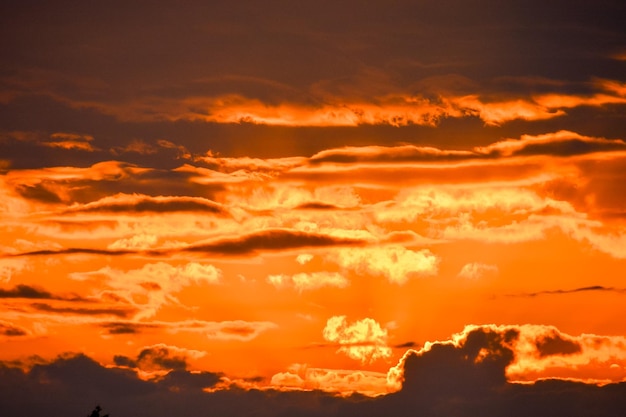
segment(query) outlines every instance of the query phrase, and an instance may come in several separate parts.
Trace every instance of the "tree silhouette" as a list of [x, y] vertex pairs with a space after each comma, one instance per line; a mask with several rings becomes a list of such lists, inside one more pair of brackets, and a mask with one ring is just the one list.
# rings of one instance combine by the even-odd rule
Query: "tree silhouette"
[[108, 414], [101, 416], [100, 413], [102, 410], [102, 409], [98, 404], [88, 417], [109, 417], [109, 414]]

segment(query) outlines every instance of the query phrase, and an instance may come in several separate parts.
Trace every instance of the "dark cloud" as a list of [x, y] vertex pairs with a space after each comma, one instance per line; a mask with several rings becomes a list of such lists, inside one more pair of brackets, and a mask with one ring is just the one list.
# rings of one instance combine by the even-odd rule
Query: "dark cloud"
[[308, 202], [310, 203], [305, 203], [295, 207], [295, 209], [312, 210], [337, 210], [342, 208], [337, 206], [336, 205], [322, 202]]
[[536, 346], [540, 356], [541, 357], [556, 355], [568, 355], [582, 352], [582, 348], [580, 344], [574, 340], [570, 340], [560, 335], [556, 331], [551, 334], [544, 336], [536, 341]]
[[26, 199], [35, 200], [47, 203], [57, 204], [62, 202], [61, 198], [57, 194], [50, 190], [43, 184], [37, 184], [35, 185], [19, 185], [15, 188], [16, 192]]
[[259, 252], [318, 247], [347, 246], [353, 246], [366, 244], [363, 240], [336, 237], [329, 235], [304, 232], [286, 229], [270, 229], [232, 239], [221, 239], [211, 242], [192, 245], [175, 250], [167, 249], [156, 249], [147, 251], [137, 250], [115, 250], [80, 248], [70, 248], [58, 250], [42, 250], [6, 255], [8, 257], [43, 256], [81, 254], [118, 256], [138, 254], [150, 256], [169, 256], [176, 253], [193, 253], [207, 255], [226, 256], [253, 255]]
[[17, 284], [14, 288], [5, 290], [6, 289], [0, 289], [0, 298], [25, 298], [46, 299], [50, 299], [54, 298], [52, 294], [46, 290], [22, 284]]
[[128, 335], [137, 334], [143, 332], [144, 330], [157, 328], [160, 326], [146, 323], [122, 322], [106, 322], [98, 325], [102, 328], [109, 334], [114, 335]]
[[23, 284], [19, 284], [11, 289], [0, 289], [0, 298], [14, 298], [37, 299], [49, 299], [53, 300], [76, 301], [84, 301], [84, 299], [80, 297], [72, 295], [73, 296], [64, 296], [50, 293], [50, 292], [44, 289]]
[[597, 152], [607, 152], [619, 150], [626, 150], [626, 144], [622, 141], [617, 141], [610, 143], [602, 143], [586, 141], [574, 138], [573, 139], [565, 140], [557, 142], [541, 144], [528, 144], [513, 155], [543, 155], [566, 156], [582, 155]]
[[[484, 327], [470, 331], [460, 344], [436, 343], [427, 351], [407, 354], [402, 369], [405, 378], [402, 391], [377, 398], [338, 397], [320, 392], [289, 392], [245, 390], [234, 387], [207, 393], [201, 389], [215, 386], [222, 378], [222, 374], [207, 372], [192, 373], [180, 367], [162, 377], [147, 381], [141, 380], [130, 370], [104, 367], [84, 355], [63, 355], [50, 362], [34, 364], [30, 370], [25, 371], [9, 363], [0, 364], [0, 388], [4, 394], [0, 406], [11, 415], [39, 415], [45, 410], [48, 414], [77, 415], [97, 403], [119, 416], [134, 415], [139, 411], [155, 417], [175, 415], [184, 417], [196, 415], [204, 409], [218, 415], [296, 416], [426, 416], [451, 416], [524, 417], [529, 415], [547, 417], [556, 414], [577, 417], [590, 416], [605, 417], [621, 415], [626, 388], [625, 382], [600, 386], [561, 380], [544, 380], [529, 384], [516, 384], [507, 382], [504, 368], [514, 360], [510, 345], [519, 335], [515, 330], [497, 331]], [[170, 354], [147, 349], [144, 357], [153, 364], [155, 358], [170, 358]], [[118, 356], [115, 360], [118, 365], [128, 366], [136, 363], [134, 359]]]
[[305, 248], [310, 247], [350, 246], [363, 244], [364, 242], [356, 239], [342, 238], [334, 237], [330, 235], [311, 233], [285, 229], [272, 229], [243, 236], [237, 239], [225, 239], [211, 243], [194, 245], [182, 250], [184, 251], [205, 253], [209, 254], [214, 253], [229, 255], [246, 254], [253, 253], [257, 251], [272, 251]]
[[541, 291], [528, 293], [514, 294], [508, 295], [514, 297], [534, 297], [544, 295], [562, 295], [579, 293], [586, 292], [605, 292], [626, 293], [626, 288], [607, 287], [599, 285], [594, 285], [592, 286], [582, 287], [568, 290], [562, 289]]
[[[147, 5], [118, 3], [88, 7], [65, 0], [52, 7], [27, 1], [2, 6], [1, 27], [0, 125], [10, 131], [32, 130], [47, 138], [58, 132], [76, 132], [93, 139], [94, 152], [45, 147], [25, 142], [1, 150], [17, 169], [51, 164], [82, 166], [109, 159], [112, 149], [125, 160], [141, 165], [174, 168], [187, 152], [201, 154], [211, 149], [226, 155], [278, 156], [295, 149], [308, 154], [340, 145], [394, 144], [400, 142], [431, 144], [494, 140], [527, 132], [529, 122], [522, 120], [518, 125], [486, 131], [477, 116], [463, 113], [462, 120], [442, 120], [436, 131], [429, 127], [362, 126], [356, 129], [267, 127], [248, 123], [221, 125], [202, 121], [211, 111], [193, 98], [244, 97], [274, 106], [292, 102], [307, 109], [365, 99], [375, 103], [388, 96], [404, 94], [436, 103], [446, 93], [475, 94], [485, 98], [527, 97], [536, 93], [593, 94], [592, 78], [623, 80], [625, 62], [610, 58], [623, 51], [626, 35], [621, 20], [626, 8], [620, 0], [604, 0], [600, 3], [555, 1], [547, 3], [536, 0], [506, 5], [494, 0], [482, 0], [469, 6], [466, 2], [371, 1], [366, 7], [354, 0], [340, 3], [303, 1], [295, 5], [285, 1], [238, 4], [189, 1], [184, 8], [162, 1]], [[564, 119], [571, 129], [593, 134], [608, 130], [620, 133], [624, 111], [617, 109], [572, 109]], [[170, 116], [172, 108], [198, 118], [194, 122]], [[564, 121], [533, 122], [549, 127]]]
[[130, 309], [116, 308], [112, 308], [72, 307], [56, 306], [44, 303], [32, 303], [30, 306], [36, 310], [57, 314], [69, 314], [93, 316], [113, 316], [123, 318], [129, 317], [137, 311]]
[[187, 361], [185, 355], [180, 355], [172, 354], [171, 349], [165, 346], [152, 346], [141, 350], [136, 359], [132, 359], [128, 357], [119, 355], [114, 356], [115, 365], [141, 369], [145, 371], [164, 370], [185, 370], [187, 367]]
[[[364, 404], [358, 404], [347, 408], [356, 415], [367, 416], [383, 415], [406, 416], [416, 415], [429, 416], [454, 415], [463, 417], [477, 416], [551, 416], [558, 410], [557, 414], [582, 417], [588, 415], [609, 416], [618, 415], [623, 404], [622, 396], [626, 393], [626, 383], [619, 383], [602, 386], [559, 380], [546, 380], [528, 384], [518, 384], [507, 382], [505, 374], [506, 367], [514, 361], [514, 354], [510, 344], [517, 339], [519, 333], [514, 329], [496, 331], [486, 326], [469, 331], [466, 340], [456, 345], [449, 343], [435, 343], [429, 350], [418, 353], [414, 351], [406, 355], [402, 367], [404, 382], [401, 391]], [[545, 336], [538, 349], [546, 355], [564, 355], [576, 353], [576, 344], [556, 334]]]
[[30, 333], [26, 329], [4, 321], [0, 321], [0, 335], [9, 337], [24, 336], [28, 335]]
[[403, 349], [411, 348], [415, 348], [419, 346], [419, 345], [417, 342], [410, 341], [403, 343], [392, 346], [395, 348], [400, 349], [405, 348]]

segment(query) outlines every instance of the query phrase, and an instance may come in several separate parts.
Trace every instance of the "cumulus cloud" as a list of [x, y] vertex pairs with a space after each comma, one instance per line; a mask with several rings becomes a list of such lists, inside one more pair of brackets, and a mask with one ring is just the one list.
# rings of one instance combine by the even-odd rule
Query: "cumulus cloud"
[[474, 262], [476, 263], [471, 263], [465, 264], [459, 272], [458, 277], [462, 278], [471, 279], [478, 279], [484, 277], [498, 274], [498, 268], [496, 265], [492, 265], [481, 263]]
[[299, 254], [296, 258], [296, 260], [299, 264], [303, 265], [309, 262], [313, 259], [314, 256], [311, 254]]
[[154, 235], [143, 233], [135, 235], [128, 238], [119, 239], [108, 245], [107, 248], [114, 251], [119, 250], [144, 250], [152, 248], [156, 245], [158, 241], [158, 237]]
[[197, 359], [206, 355], [206, 352], [161, 344], [157, 344], [152, 346], [146, 346], [138, 353], [136, 358], [132, 358], [121, 355], [114, 356], [114, 363], [119, 366], [134, 368], [146, 372], [181, 370], [187, 369], [188, 365], [188, 358]]
[[439, 258], [427, 249], [416, 251], [400, 246], [383, 246], [376, 248], [354, 248], [337, 250], [327, 256], [328, 259], [333, 261], [343, 268], [352, 271], [386, 277], [390, 282], [401, 285], [407, 282], [411, 276], [429, 276], [436, 275], [438, 270]]
[[[603, 336], [588, 334], [573, 336], [560, 331], [553, 326], [524, 324], [526, 325], [469, 325], [461, 332], [444, 341], [428, 342], [420, 350], [408, 350], [397, 366], [390, 369], [388, 379], [390, 386], [398, 389], [408, 376], [405, 372], [407, 358], [427, 364], [431, 360], [437, 360], [437, 366], [442, 369], [456, 361], [463, 364], [467, 372], [473, 372], [483, 367], [485, 372], [494, 372], [490, 377], [485, 376], [487, 382], [491, 380], [500, 385], [509, 382], [533, 382], [549, 378], [562, 378], [594, 383], [620, 382], [626, 375], [626, 371], [611, 374], [611, 379], [598, 378], [599, 375], [609, 375], [600, 371], [613, 365], [626, 363], [626, 339], [622, 336]], [[412, 383], [427, 384], [428, 379], [427, 375], [417, 378], [415, 373]], [[438, 372], [437, 368], [431, 368], [424, 364], [428, 372]], [[445, 384], [454, 383], [443, 377], [439, 380]], [[447, 354], [456, 355], [456, 360], [452, 357], [446, 358]], [[418, 366], [410, 372], [420, 372]]]
[[266, 278], [268, 282], [278, 288], [287, 287], [293, 287], [299, 292], [318, 289], [324, 287], [331, 287], [344, 288], [349, 285], [349, 281], [342, 274], [335, 272], [313, 272], [309, 273], [300, 273], [290, 276], [282, 274], [280, 275], [271, 275]]
[[356, 392], [362, 394], [372, 396], [380, 395], [385, 392], [387, 382], [385, 373], [376, 372], [318, 368], [312, 367], [305, 364], [292, 364], [287, 371], [278, 373], [273, 375], [270, 381], [270, 385], [279, 389], [283, 389], [288, 388], [302, 390], [319, 390], [338, 393], [345, 396]]
[[[115, 362], [122, 367], [106, 367], [82, 354], [64, 354], [52, 360], [39, 359], [27, 366], [22, 363], [2, 363], [0, 367], [0, 387], [7, 396], [3, 406], [10, 411], [21, 411], [33, 416], [44, 411], [57, 410], [61, 414], [68, 414], [68, 405], [85, 400], [85, 409], [92, 407], [93, 397], [106, 402], [108, 410], [123, 410], [138, 407], [156, 417], [171, 415], [173, 411], [183, 416], [186, 410], [210, 409], [222, 413], [253, 414], [265, 417], [284, 415], [338, 416], [411, 416], [418, 410], [425, 415], [453, 415], [467, 417], [484, 414], [498, 416], [552, 415], [554, 409], [566, 415], [586, 415], [591, 409], [596, 416], [620, 415], [625, 388], [623, 383], [614, 383], [602, 386], [556, 379], [520, 384], [507, 381], [506, 369], [514, 362], [521, 347], [530, 348], [534, 359], [574, 357], [591, 344], [603, 345], [599, 339], [583, 344], [581, 337], [569, 337], [551, 327], [503, 326], [470, 326], [447, 341], [427, 343], [422, 350], [409, 350], [387, 375], [375, 372], [317, 368], [302, 364], [295, 364], [271, 377], [270, 386], [263, 389], [241, 389], [235, 384], [219, 385], [230, 378], [221, 373], [188, 371], [187, 359], [201, 355], [196, 351], [160, 344], [142, 348], [136, 358], [116, 356]], [[395, 392], [370, 398], [348, 394], [357, 390], [367, 395], [380, 394], [385, 384], [387, 390]], [[44, 407], [30, 396], [35, 392], [50, 398]], [[145, 370], [157, 373], [148, 379], [140, 379], [135, 371]]]
[[334, 316], [329, 318], [323, 331], [323, 336], [325, 340], [339, 344], [341, 346], [337, 351], [345, 354], [350, 358], [361, 361], [363, 363], [371, 363], [381, 359], [386, 359], [390, 357], [392, 352], [391, 348], [387, 346], [387, 329], [383, 329], [375, 320], [368, 318], [358, 320], [353, 323], [349, 323], [346, 316]]

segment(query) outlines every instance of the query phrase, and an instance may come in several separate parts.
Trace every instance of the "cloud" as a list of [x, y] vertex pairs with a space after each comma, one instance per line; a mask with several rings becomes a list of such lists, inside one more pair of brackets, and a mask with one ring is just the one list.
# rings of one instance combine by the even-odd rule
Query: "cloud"
[[147, 250], [133, 248], [128, 245], [114, 245], [117, 249], [69, 248], [55, 250], [49, 249], [3, 255], [10, 261], [29, 256], [92, 255], [101, 255], [120, 256], [136, 254], [146, 256], [169, 256], [179, 253], [196, 254], [209, 257], [214, 256], [253, 256], [261, 252], [268, 252], [283, 251], [295, 249], [341, 246], [357, 246], [367, 243], [362, 239], [337, 236], [286, 229], [270, 229], [233, 238], [214, 239], [199, 243], [180, 245], [175, 248], [159, 248]]
[[137, 334], [141, 333], [146, 330], [157, 329], [161, 327], [160, 325], [156, 324], [136, 322], [106, 322], [104, 323], [99, 323], [99, 326], [106, 330], [106, 333], [112, 335], [130, 335]]
[[186, 332], [203, 334], [209, 339], [214, 340], [247, 342], [254, 339], [264, 332], [278, 327], [275, 323], [266, 321], [246, 321], [242, 320], [212, 321], [195, 320], [173, 321], [168, 322], [155, 320], [147, 322], [137, 321], [123, 321], [118, 321], [100, 322], [95, 324], [104, 329], [108, 335], [131, 335], [138, 334], [155, 330], [164, 330], [170, 333], [175, 334], [182, 332]]
[[122, 318], [127, 318], [132, 316], [136, 311], [135, 309], [127, 308], [109, 307], [105, 308], [91, 307], [68, 307], [52, 305], [47, 303], [36, 302], [29, 305], [36, 310], [54, 314], [73, 315], [100, 316], [112, 316]]
[[[188, 371], [187, 358], [198, 354], [186, 349], [161, 344], [142, 348], [136, 358], [117, 356], [118, 367], [104, 366], [83, 354], [65, 354], [51, 360], [38, 360], [28, 366], [7, 362], [0, 364], [0, 387], [6, 395], [5, 410], [37, 415], [45, 410], [63, 415], [77, 413], [93, 407], [93, 401], [100, 401], [109, 411], [141, 410], [157, 417], [195, 412], [199, 409], [209, 409], [221, 414], [272, 416], [286, 415], [335, 416], [357, 416], [366, 417], [380, 415], [411, 416], [418, 410], [425, 415], [454, 415], [465, 417], [484, 415], [520, 417], [526, 415], [548, 416], [556, 409], [567, 415], [585, 415], [592, 411], [594, 416], [612, 416], [621, 413], [621, 400], [626, 393], [623, 382], [601, 386], [565, 380], [546, 379], [522, 384], [507, 381], [506, 370], [516, 359], [521, 345], [532, 347], [536, 360], [541, 351], [547, 353], [544, 358], [572, 357], [578, 355], [572, 347], [580, 340], [571, 340], [553, 328], [484, 325], [468, 327], [447, 341], [428, 343], [420, 351], [410, 350], [387, 375], [376, 372], [317, 368], [302, 364], [292, 364], [286, 371], [275, 374], [270, 381], [271, 388], [240, 388], [235, 384], [220, 384], [231, 379], [221, 373]], [[369, 398], [348, 393], [358, 391], [370, 396], [383, 392], [386, 384], [397, 380], [399, 391]], [[157, 373], [148, 379], [140, 379], [135, 371], [140, 371], [140, 366]], [[32, 401], [34, 393], [39, 393], [44, 402]], [[546, 340], [550, 340], [551, 347], [546, 349]], [[130, 365], [139, 366], [133, 370], [127, 369]]]
[[[469, 384], [464, 389], [472, 390], [473, 378], [484, 378], [483, 388], [493, 387], [515, 382], [534, 382], [551, 378], [557, 378], [596, 383], [620, 382], [626, 376], [624, 372], [612, 374], [610, 380], [599, 378], [600, 375], [609, 376], [604, 370], [613, 364], [626, 364], [626, 339], [622, 336], [601, 336], [590, 334], [571, 336], [551, 326], [526, 324], [522, 325], [469, 325], [461, 332], [444, 341], [427, 342], [421, 350], [408, 350], [397, 366], [390, 369], [388, 379], [390, 386], [399, 389], [402, 381], [413, 378], [408, 385], [402, 385], [402, 390], [439, 391], [444, 395], [451, 388], [455, 393], [462, 392], [455, 384]], [[415, 363], [411, 367], [412, 376], [406, 374], [407, 360], [410, 356]], [[449, 366], [456, 367], [455, 363], [463, 368], [456, 371], [444, 370]], [[457, 372], [458, 381], [451, 381], [452, 372]], [[432, 359], [436, 367], [429, 365]], [[420, 384], [415, 386], [411, 387], [412, 383]], [[443, 384], [439, 389], [437, 383]]]
[[29, 263], [26, 259], [4, 258], [0, 258], [0, 282], [9, 282], [14, 275], [19, 273], [25, 270], [27, 270], [31, 267]]
[[33, 298], [50, 299], [54, 298], [52, 294], [44, 289], [37, 288], [22, 284], [20, 284], [9, 290], [0, 289], [0, 298]]
[[344, 396], [350, 395], [356, 392], [361, 394], [373, 396], [381, 395], [381, 392], [385, 392], [386, 386], [386, 374], [378, 372], [316, 368], [304, 364], [292, 364], [286, 372], [281, 372], [273, 375], [269, 384], [277, 389], [283, 389], [288, 388], [302, 390], [320, 390], [328, 392], [334, 392]]
[[25, 336], [30, 334], [30, 332], [24, 328], [5, 321], [0, 320], [0, 336], [12, 337], [16, 337]]
[[426, 249], [414, 251], [401, 246], [383, 246], [376, 248], [361, 248], [339, 249], [326, 257], [333, 261], [343, 268], [360, 273], [366, 273], [386, 277], [390, 282], [401, 285], [407, 282], [411, 276], [430, 276], [437, 275], [439, 258]]
[[0, 299], [14, 299], [12, 298], [21, 299], [47, 299], [52, 300], [75, 301], [85, 301], [85, 299], [76, 295], [67, 296], [63, 295], [53, 294], [46, 290], [45, 289], [24, 284], [19, 284], [10, 289], [0, 289]]
[[158, 345], [148, 346], [143, 348], [134, 359], [121, 355], [114, 356], [114, 363], [119, 366], [134, 368], [145, 372], [166, 371], [177, 371], [186, 370], [188, 366], [188, 358], [197, 359], [206, 355], [206, 352], [181, 348], [174, 346], [170, 346], [163, 344], [156, 344]]
[[290, 276], [282, 274], [280, 275], [271, 275], [266, 278], [268, 282], [278, 288], [281, 288], [287, 286], [291, 286], [299, 292], [314, 290], [324, 287], [331, 287], [344, 288], [349, 285], [349, 280], [339, 273], [335, 272], [312, 272], [310, 273], [300, 273]]
[[123, 250], [121, 251], [143, 250], [147, 250], [156, 246], [158, 241], [158, 237], [154, 235], [148, 234], [143, 233], [134, 235], [128, 238], [119, 239], [108, 245], [107, 248], [114, 251]]
[[496, 142], [486, 146], [478, 146], [468, 150], [441, 149], [433, 147], [411, 145], [347, 147], [324, 150], [317, 153], [309, 158], [308, 163], [313, 166], [324, 164], [348, 165], [353, 164], [400, 164], [412, 162], [448, 164], [500, 158], [527, 157], [541, 155], [560, 157], [569, 157], [603, 152], [607, 153], [614, 152], [626, 151], [626, 143], [621, 139], [608, 139], [600, 137], [587, 136], [567, 130], [535, 135], [524, 134], [518, 139], [508, 139]]
[[599, 285], [591, 285], [593, 286], [582, 287], [571, 289], [567, 289], [547, 290], [527, 293], [511, 294], [508, 296], [517, 297], [534, 297], [544, 295], [563, 295], [579, 293], [584, 292], [605, 292], [626, 293], [626, 288], [621, 288], [607, 287]]
[[378, 163], [392, 163], [413, 162], [420, 161], [424, 162], [431, 161], [451, 161], [469, 159], [479, 156], [469, 151], [448, 151], [430, 147], [423, 147], [412, 145], [404, 145], [402, 146], [375, 146], [347, 147], [322, 151], [312, 156], [309, 160], [310, 164], [331, 163], [340, 163], [344, 164], [361, 162]]
[[214, 202], [203, 198], [195, 197], [160, 196], [154, 197], [135, 194], [131, 195], [123, 194], [112, 195], [87, 204], [70, 206], [67, 213], [122, 213], [126, 212], [131, 213], [137, 213], [152, 212], [156, 213], [185, 211], [186, 212], [202, 212], [214, 214], [224, 214], [224, 209], [218, 204]]
[[62, 132], [58, 132], [50, 135], [49, 140], [40, 142], [43, 146], [60, 148], [69, 150], [70, 149], [83, 150], [81, 151], [93, 152], [96, 150], [90, 142], [94, 140], [93, 136]]
[[[73, 279], [82, 280], [105, 278], [105, 285], [110, 289], [105, 293], [114, 295], [119, 299], [126, 300], [138, 310], [136, 318], [140, 319], [154, 316], [159, 309], [165, 305], [172, 304], [181, 304], [173, 295], [189, 285], [212, 284], [218, 284], [223, 272], [212, 265], [193, 262], [176, 266], [163, 262], [145, 264], [141, 269], [123, 271], [111, 268], [107, 266], [96, 271], [88, 272], [75, 272], [70, 275]], [[134, 301], [140, 295], [143, 302]]]
[[496, 275], [498, 272], [498, 267], [495, 265], [491, 265], [480, 263], [469, 263], [464, 265], [458, 275], [458, 277], [462, 278], [471, 279], [477, 279], [481, 278], [485, 276]]
[[597, 152], [603, 152], [626, 151], [626, 142], [620, 139], [608, 139], [581, 135], [577, 133], [565, 130], [539, 135], [522, 135], [520, 139], [509, 139], [491, 144], [485, 147], [481, 147], [475, 148], [476, 152], [491, 155], [497, 155], [503, 157], [541, 155], [548, 155], [562, 157], [590, 154]]
[[309, 262], [313, 259], [314, 256], [311, 254], [299, 254], [296, 258], [296, 260], [299, 264], [303, 265]]
[[582, 352], [582, 345], [573, 338], [567, 337], [560, 334], [555, 330], [550, 334], [545, 335], [539, 338], [536, 342], [536, 346], [540, 357], [545, 357], [555, 355], [569, 355]]
[[386, 359], [390, 357], [392, 352], [390, 347], [387, 346], [387, 330], [382, 328], [376, 321], [370, 318], [355, 321], [354, 323], [348, 323], [346, 316], [334, 316], [329, 318], [323, 331], [324, 339], [330, 342], [338, 343], [341, 347], [337, 351], [345, 354], [352, 359], [358, 360], [364, 363], [371, 363], [381, 359]]

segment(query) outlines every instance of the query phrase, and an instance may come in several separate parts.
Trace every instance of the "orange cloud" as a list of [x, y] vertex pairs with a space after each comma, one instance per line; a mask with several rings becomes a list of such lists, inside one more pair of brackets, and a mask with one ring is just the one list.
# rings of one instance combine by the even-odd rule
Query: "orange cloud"
[[318, 368], [312, 367], [305, 364], [292, 364], [286, 372], [281, 372], [273, 375], [270, 382], [271, 386], [281, 389], [288, 388], [302, 390], [319, 390], [338, 393], [345, 396], [355, 393], [371, 396], [377, 396], [386, 393], [386, 374], [377, 372]]
[[509, 139], [491, 144], [485, 147], [481, 147], [475, 148], [477, 152], [485, 154], [491, 154], [495, 153], [502, 156], [541, 154], [559, 156], [565, 156], [606, 151], [626, 150], [626, 142], [619, 139], [609, 139], [585, 136], [569, 131], [563, 130], [558, 132], [532, 136], [534, 135], [522, 135], [520, 139]]
[[224, 212], [222, 207], [218, 204], [210, 200], [199, 197], [173, 196], [151, 196], [136, 194], [131, 195], [119, 193], [115, 195], [105, 197], [96, 201], [85, 204], [74, 204], [67, 209], [67, 213], [89, 213], [108, 212], [115, 213], [172, 212], [181, 211], [202, 212], [213, 214], [221, 214]]
[[[229, 341], [248, 342], [254, 339], [264, 332], [278, 327], [275, 323], [266, 321], [248, 321], [238, 320], [216, 321], [193, 320], [173, 321], [161, 321], [157, 320], [149, 321], [130, 321], [90, 320], [82, 322], [90, 324], [94, 324], [104, 329], [107, 335], [134, 335], [156, 331], [165, 331], [172, 334], [184, 333], [184, 332], [201, 334], [212, 340]], [[62, 317], [55, 317], [56, 321], [69, 322], [76, 322], [78, 321]]]
[[[173, 266], [163, 262], [153, 264], [146, 264], [140, 269], [125, 271], [113, 269], [108, 266], [94, 272], [75, 272], [70, 275], [73, 279], [82, 281], [92, 279], [105, 278], [105, 284], [111, 289], [101, 292], [100, 297], [104, 294], [112, 294], [139, 309], [135, 319], [144, 319], [154, 316], [161, 307], [168, 304], [181, 304], [174, 294], [181, 291], [183, 287], [198, 283], [217, 284], [221, 276], [221, 271], [213, 266], [194, 262], [179, 266]], [[134, 301], [138, 299], [145, 300], [144, 302]]]
[[[432, 351], [434, 359], [437, 352], [458, 350], [459, 354], [464, 354], [467, 367], [485, 362], [494, 364], [493, 372], [499, 369], [509, 382], [533, 382], [548, 378], [559, 378], [604, 384], [610, 382], [621, 382], [626, 376], [626, 338], [622, 336], [602, 336], [586, 334], [572, 336], [562, 332], [552, 326], [527, 324], [523, 325], [469, 325], [461, 332], [444, 341], [426, 342], [421, 350], [409, 350], [400, 360], [398, 365], [389, 369], [387, 377], [390, 389], [399, 390], [406, 380], [405, 372], [407, 361], [410, 357], [419, 357], [428, 362]], [[607, 372], [608, 368], [618, 372]]]
[[[622, 97], [600, 93], [584, 96], [549, 93], [530, 98], [520, 94], [500, 100], [484, 100], [477, 94], [460, 94], [449, 91], [439, 92], [436, 98], [399, 92], [392, 88], [387, 91], [380, 91], [368, 98], [344, 96], [322, 92], [315, 105], [292, 101], [284, 101], [280, 103], [267, 103], [260, 99], [239, 94], [225, 94], [217, 96], [188, 96], [180, 98], [153, 98], [112, 104], [87, 101], [62, 100], [73, 107], [94, 108], [106, 114], [110, 114], [123, 121], [178, 121], [182, 120], [233, 124], [246, 123], [276, 126], [314, 126], [318, 127], [374, 125], [384, 124], [394, 126], [420, 125], [435, 126], [444, 118], [480, 117], [487, 125], [498, 125], [515, 120], [544, 120], [566, 115], [564, 109], [583, 106], [602, 106], [608, 104], [622, 104], [626, 102]], [[607, 85], [598, 84], [603, 90]], [[617, 92], [609, 87], [608, 92]]]
[[476, 263], [471, 263], [465, 264], [459, 272], [458, 277], [462, 278], [471, 279], [478, 279], [482, 277], [487, 276], [496, 275], [498, 272], [498, 268], [496, 265], [492, 265], [480, 263], [474, 262]]
[[386, 277], [391, 282], [397, 284], [404, 284], [412, 276], [431, 276], [437, 274], [439, 259], [427, 249], [414, 251], [401, 246], [383, 246], [375, 248], [358, 248], [340, 249], [328, 255], [328, 259], [333, 261], [346, 270], [352, 270], [358, 273], [364, 273]]
[[337, 351], [345, 354], [350, 358], [361, 361], [363, 363], [371, 363], [377, 360], [390, 358], [392, 351], [387, 345], [387, 330], [382, 328], [375, 320], [368, 318], [362, 319], [350, 324], [347, 321], [346, 316], [336, 316], [329, 318], [323, 331], [324, 339], [331, 342], [337, 343], [341, 346]]
[[266, 278], [268, 282], [278, 288], [288, 287], [291, 286], [301, 293], [304, 291], [314, 290], [324, 287], [331, 287], [344, 288], [348, 286], [349, 282], [345, 277], [338, 273], [334, 272], [313, 272], [309, 273], [299, 273], [291, 276], [280, 274], [282, 275], [271, 275]]

